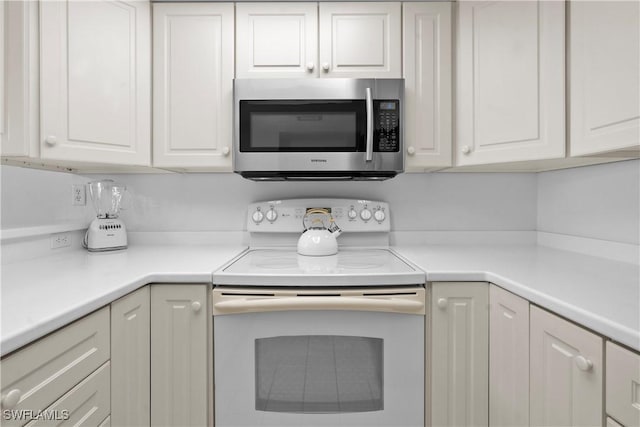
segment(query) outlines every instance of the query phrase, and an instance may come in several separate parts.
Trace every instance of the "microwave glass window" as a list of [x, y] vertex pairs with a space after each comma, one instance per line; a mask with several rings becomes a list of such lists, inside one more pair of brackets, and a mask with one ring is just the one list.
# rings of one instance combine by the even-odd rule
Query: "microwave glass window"
[[240, 151], [245, 152], [351, 152], [364, 151], [366, 140], [366, 107], [364, 101], [354, 100], [300, 101], [295, 100], [257, 101], [240, 101]]
[[255, 339], [255, 377], [256, 385], [255, 408], [260, 411], [302, 413], [345, 413], [378, 411], [383, 409], [383, 339], [366, 337], [348, 336], [311, 335], [307, 336], [281, 336]]

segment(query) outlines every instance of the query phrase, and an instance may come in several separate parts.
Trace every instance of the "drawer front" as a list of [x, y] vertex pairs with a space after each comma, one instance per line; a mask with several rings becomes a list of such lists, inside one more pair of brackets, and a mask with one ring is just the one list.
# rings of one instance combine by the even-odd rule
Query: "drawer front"
[[640, 426], [640, 355], [612, 343], [608, 342], [606, 346], [607, 365], [606, 368], [606, 406], [608, 414], [627, 427], [636, 426]]
[[[38, 411], [46, 408], [107, 361], [110, 356], [110, 333], [109, 328], [110, 316], [109, 307], [105, 307], [24, 348], [9, 355], [0, 362], [1, 386], [3, 402], [2, 410], [15, 410]], [[3, 426], [25, 425], [22, 421], [13, 417], [6, 417], [3, 411]]]
[[73, 426], [96, 426], [103, 422], [109, 416], [110, 410], [110, 362], [107, 362], [44, 411], [43, 417], [58, 418], [54, 420], [40, 419], [31, 422], [26, 426], [33, 427], [56, 426], [60, 427]]

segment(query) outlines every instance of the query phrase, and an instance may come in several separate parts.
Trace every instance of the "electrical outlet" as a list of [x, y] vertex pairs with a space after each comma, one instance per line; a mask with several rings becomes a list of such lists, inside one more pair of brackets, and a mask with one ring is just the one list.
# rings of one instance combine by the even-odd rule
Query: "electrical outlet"
[[81, 184], [72, 184], [72, 205], [78, 206], [82, 206], [86, 205], [86, 189], [85, 185]]
[[71, 237], [69, 233], [56, 233], [50, 235], [50, 241], [51, 249], [59, 249], [57, 248], [67, 247], [71, 245]]

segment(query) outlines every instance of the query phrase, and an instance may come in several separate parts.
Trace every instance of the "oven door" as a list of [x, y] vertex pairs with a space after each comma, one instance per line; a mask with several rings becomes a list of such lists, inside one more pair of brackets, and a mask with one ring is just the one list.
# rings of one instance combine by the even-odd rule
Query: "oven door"
[[345, 290], [268, 290], [215, 288], [213, 293], [215, 372], [215, 426], [424, 426], [425, 354], [424, 350], [425, 322], [425, 289], [420, 287], [404, 288]]

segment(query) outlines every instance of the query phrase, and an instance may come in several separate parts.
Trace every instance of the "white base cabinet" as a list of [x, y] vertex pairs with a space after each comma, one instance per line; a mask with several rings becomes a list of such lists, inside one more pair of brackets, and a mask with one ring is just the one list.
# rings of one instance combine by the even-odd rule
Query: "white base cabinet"
[[403, 7], [403, 72], [405, 80], [405, 133], [406, 159], [405, 170], [418, 172], [436, 168], [452, 166], [452, 113], [451, 109], [452, 93], [451, 81], [452, 77], [451, 38], [452, 40], [451, 2], [404, 2]]
[[573, 156], [588, 155], [617, 150], [634, 149], [635, 156], [640, 154], [640, 1], [570, 1], [569, 51], [570, 127], [570, 151]]
[[489, 334], [490, 340], [489, 351], [489, 425], [494, 426], [512, 427], [529, 425], [529, 302], [492, 284], [489, 290], [490, 305]]
[[602, 425], [604, 421], [603, 404], [603, 376], [604, 372], [603, 355], [603, 342], [602, 338], [586, 330], [540, 308], [532, 306], [530, 312], [530, 426], [593, 426]]
[[488, 399], [489, 379], [488, 366], [489, 291], [487, 283], [481, 282], [464, 283], [452, 282], [432, 284], [432, 300], [431, 387], [431, 425], [436, 426], [488, 426]]
[[153, 50], [154, 54], [153, 87], [153, 167], [179, 169], [232, 171], [231, 157], [234, 62], [234, 5], [230, 3], [156, 3], [153, 7]]
[[160, 285], [151, 285], [151, 426], [206, 426], [209, 421], [209, 376], [213, 363], [209, 358], [208, 350], [211, 339], [208, 335], [210, 318], [208, 307], [209, 285]]
[[565, 156], [565, 3], [561, 1], [459, 1], [458, 5], [456, 115], [456, 166], [561, 158]]
[[111, 401], [111, 419], [114, 426], [150, 426], [150, 361], [150, 290], [148, 285], [116, 301], [111, 304], [111, 382], [112, 386]]
[[614, 418], [626, 427], [640, 426], [640, 354], [635, 353], [611, 342], [607, 342], [606, 347], [606, 410], [608, 415]]

